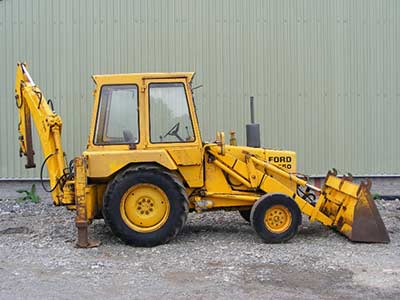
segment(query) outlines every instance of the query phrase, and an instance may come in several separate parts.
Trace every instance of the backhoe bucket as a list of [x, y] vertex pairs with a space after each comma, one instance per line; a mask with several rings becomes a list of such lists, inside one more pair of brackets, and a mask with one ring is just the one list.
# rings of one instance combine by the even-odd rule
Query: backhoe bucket
[[333, 220], [332, 227], [333, 227], [352, 241], [357, 242], [380, 243], [389, 243], [390, 239], [385, 226], [370, 193], [371, 182], [357, 184], [352, 182], [352, 178], [348, 177], [338, 178], [335, 170], [334, 172], [329, 171], [323, 187], [320, 199], [317, 204], [320, 211]]

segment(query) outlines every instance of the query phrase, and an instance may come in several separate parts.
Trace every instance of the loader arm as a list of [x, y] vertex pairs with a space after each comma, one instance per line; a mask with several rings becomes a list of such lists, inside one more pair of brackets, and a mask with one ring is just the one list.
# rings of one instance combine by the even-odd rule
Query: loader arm
[[50, 188], [53, 200], [55, 205], [61, 205], [64, 197], [62, 188], [63, 182], [67, 176], [66, 170], [67, 170], [64, 158], [65, 155], [62, 147], [61, 138], [62, 121], [60, 116], [53, 111], [39, 87], [35, 84], [27, 70], [26, 64], [18, 63], [16, 68], [15, 97], [19, 117], [18, 128], [19, 134], [20, 156], [24, 155], [28, 159], [25, 168], [35, 168], [32, 138], [32, 120], [37, 131], [45, 160], [43, 164], [47, 165], [48, 172], [50, 179]]
[[[370, 193], [370, 183], [355, 184], [350, 177], [338, 178], [336, 172], [328, 172], [324, 185], [321, 189], [310, 184], [305, 180], [274, 165], [259, 158], [255, 155], [243, 150], [245, 161], [240, 161], [235, 157], [224, 152], [222, 146], [210, 145], [206, 149], [212, 157], [212, 162], [223, 171], [233, 175], [249, 188], [256, 191], [260, 190], [266, 193], [280, 193], [291, 197], [297, 204], [301, 212], [309, 216], [310, 222], [319, 221], [324, 225], [335, 229], [353, 241], [362, 242], [376, 242], [386, 243], [391, 240]], [[298, 186], [317, 192], [319, 196], [314, 204], [309, 201], [287, 185], [284, 180], [294, 183]]]

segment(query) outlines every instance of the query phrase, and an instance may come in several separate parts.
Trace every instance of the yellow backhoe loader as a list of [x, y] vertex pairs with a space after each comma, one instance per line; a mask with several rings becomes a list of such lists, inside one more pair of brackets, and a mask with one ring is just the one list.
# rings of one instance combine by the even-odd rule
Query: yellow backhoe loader
[[329, 172], [321, 189], [310, 184], [305, 176], [296, 173], [296, 154], [292, 152], [237, 145], [233, 133], [230, 144], [225, 144], [224, 133], [219, 132], [214, 143], [204, 143], [201, 138], [192, 93], [191, 83], [194, 73], [160, 73], [95, 75], [94, 106], [90, 131], [86, 150], [67, 164], [61, 141], [62, 120], [28, 73], [26, 64], [18, 63], [16, 69], [15, 98], [19, 116], [18, 130], [19, 134], [20, 154], [27, 157], [26, 169], [35, 167], [31, 127], [32, 119], [37, 131], [45, 158], [40, 173], [47, 166], [50, 182], [50, 191], [55, 205], [62, 205], [76, 210], [76, 224], [78, 231], [77, 247], [92, 247], [98, 244], [88, 238], [88, 226], [94, 219], [103, 217], [115, 235], [130, 245], [150, 247], [166, 243], [177, 236], [184, 225], [190, 211], [237, 210], [253, 227], [262, 240], [269, 243], [277, 243], [289, 240], [297, 233], [303, 214], [308, 216], [311, 221], [317, 221], [342, 233], [352, 241], [363, 242], [389, 242], [389, 236], [370, 194], [370, 183], [354, 184], [350, 177], [337, 177], [336, 172]]

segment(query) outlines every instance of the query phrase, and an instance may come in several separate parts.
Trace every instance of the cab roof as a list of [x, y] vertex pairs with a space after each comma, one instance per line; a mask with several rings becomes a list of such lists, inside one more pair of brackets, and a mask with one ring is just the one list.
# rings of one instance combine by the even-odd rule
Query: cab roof
[[95, 75], [91, 76], [96, 84], [109, 83], [127, 83], [132, 82], [149, 79], [176, 79], [181, 78], [179, 79], [186, 78], [190, 82], [191, 82], [196, 72], [173, 72], [167, 73], [131, 73], [113, 74]]

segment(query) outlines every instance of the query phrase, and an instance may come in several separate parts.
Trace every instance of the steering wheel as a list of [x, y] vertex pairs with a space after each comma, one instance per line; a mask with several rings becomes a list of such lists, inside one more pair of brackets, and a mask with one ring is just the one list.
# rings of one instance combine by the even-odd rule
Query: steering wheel
[[178, 134], [179, 129], [180, 125], [180, 122], [177, 123], [173, 126], [172, 127], [163, 137], [165, 138], [166, 137], [169, 135], [171, 136], [175, 136], [179, 141], [184, 142], [184, 141]]

